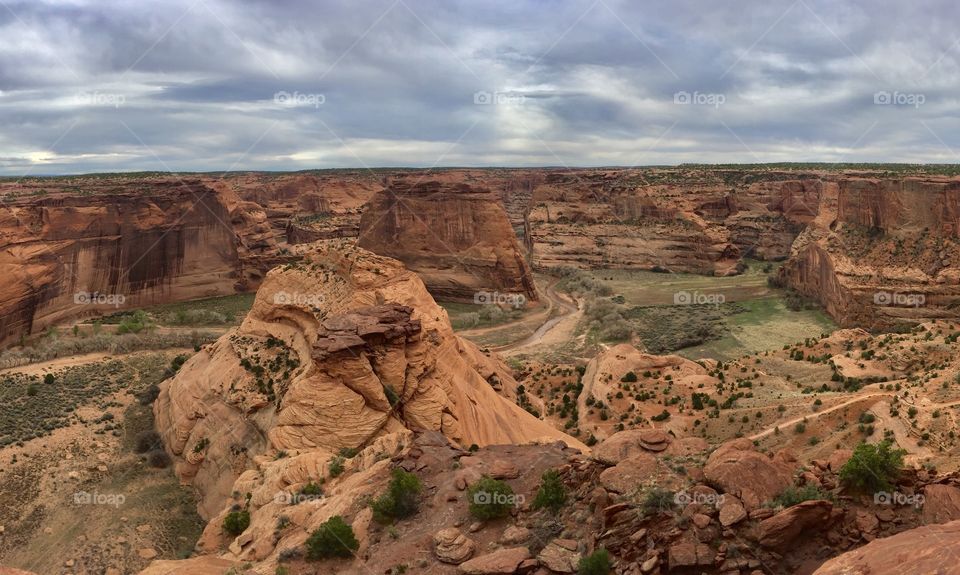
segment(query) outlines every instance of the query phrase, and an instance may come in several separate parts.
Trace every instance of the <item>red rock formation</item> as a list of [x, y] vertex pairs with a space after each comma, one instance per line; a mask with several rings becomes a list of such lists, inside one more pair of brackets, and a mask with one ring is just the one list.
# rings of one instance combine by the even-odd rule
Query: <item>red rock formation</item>
[[508, 218], [496, 195], [488, 189], [461, 183], [451, 185], [437, 180], [422, 181], [418, 178], [396, 178], [388, 189], [372, 198], [366, 207], [360, 223], [359, 246], [374, 252], [398, 259], [420, 275], [433, 295], [447, 300], [475, 301], [478, 293], [485, 292], [520, 296], [528, 300], [538, 299], [533, 279]]
[[[0, 207], [0, 292], [4, 294], [0, 309], [0, 343], [10, 342], [22, 334], [36, 333], [51, 324], [76, 316], [164, 302], [227, 294], [250, 288], [262, 271], [246, 256], [251, 248], [242, 236], [257, 225], [254, 217], [244, 214], [242, 208], [232, 212], [216, 192], [199, 182], [141, 181], [137, 191], [127, 190], [90, 197], [77, 195], [17, 199]], [[98, 298], [82, 294], [99, 294], [112, 297], [104, 306], [89, 303]]]
[[889, 537], [877, 539], [860, 548], [850, 551], [828, 561], [815, 571], [814, 575], [916, 575], [956, 573], [960, 554], [960, 520], [945, 524], [920, 527]]
[[794, 244], [790, 260], [780, 271], [782, 282], [821, 302], [829, 313], [843, 326], [859, 326], [881, 329], [900, 323], [942, 318], [957, 318], [955, 303], [960, 296], [960, 244], [957, 240], [960, 223], [960, 181], [942, 178], [873, 179], [839, 177], [827, 184], [816, 216]]

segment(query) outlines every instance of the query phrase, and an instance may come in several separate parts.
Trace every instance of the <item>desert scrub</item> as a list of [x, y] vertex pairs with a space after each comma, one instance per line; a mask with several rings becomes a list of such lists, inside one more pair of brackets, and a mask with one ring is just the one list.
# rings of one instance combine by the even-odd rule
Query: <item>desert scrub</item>
[[512, 488], [506, 483], [488, 476], [484, 476], [468, 488], [469, 512], [475, 517], [482, 520], [504, 517], [508, 515], [515, 502], [515, 497]]
[[855, 449], [853, 454], [840, 471], [840, 480], [843, 485], [853, 490], [867, 493], [888, 490], [895, 481], [903, 465], [905, 450], [893, 448], [891, 440], [884, 440], [876, 444], [861, 443]]
[[348, 558], [360, 547], [351, 525], [347, 524], [341, 516], [337, 515], [329, 519], [310, 535], [306, 542], [306, 560], [313, 561], [335, 557]]
[[534, 509], [546, 508], [556, 513], [566, 503], [567, 497], [566, 491], [559, 474], [556, 470], [548, 470], [541, 476], [541, 483], [534, 500], [533, 505]]
[[419, 495], [422, 489], [422, 484], [416, 475], [396, 467], [392, 472], [390, 481], [386, 492], [371, 502], [374, 518], [378, 523], [389, 524], [396, 520], [411, 516], [419, 510]]
[[229, 512], [225, 517], [223, 523], [223, 531], [236, 537], [248, 528], [250, 523], [250, 516], [249, 511], [244, 509]]
[[593, 553], [580, 559], [577, 572], [578, 575], [608, 575], [612, 567], [607, 549], [600, 548]]

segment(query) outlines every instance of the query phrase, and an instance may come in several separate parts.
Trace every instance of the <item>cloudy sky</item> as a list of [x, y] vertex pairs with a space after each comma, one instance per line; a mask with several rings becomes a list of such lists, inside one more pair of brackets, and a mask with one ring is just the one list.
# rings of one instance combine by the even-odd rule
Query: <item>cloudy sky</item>
[[723, 0], [157, 0], [0, 0], [0, 174], [11, 176], [129, 170], [292, 169], [379, 166], [649, 165], [688, 162], [871, 161], [960, 163], [960, 10], [954, 0]]

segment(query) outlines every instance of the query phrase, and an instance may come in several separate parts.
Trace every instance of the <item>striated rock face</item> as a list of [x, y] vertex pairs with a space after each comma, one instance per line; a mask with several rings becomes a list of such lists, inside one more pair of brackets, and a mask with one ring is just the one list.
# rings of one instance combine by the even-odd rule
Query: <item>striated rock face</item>
[[790, 259], [780, 270], [781, 282], [818, 300], [841, 325], [885, 329], [900, 323], [958, 317], [955, 303], [960, 296], [960, 242], [960, 181], [954, 179], [914, 177], [899, 179], [840, 178], [825, 184], [817, 215], [795, 242]]
[[828, 501], [815, 500], [811, 501], [804, 501], [760, 522], [758, 532], [760, 546], [777, 549], [785, 549], [799, 537], [806, 533], [825, 528], [831, 515], [833, 505]]
[[299, 262], [271, 270], [260, 287], [253, 308], [239, 328], [199, 352], [182, 367], [175, 378], [164, 383], [154, 409], [159, 430], [176, 460], [179, 477], [194, 484], [203, 496], [202, 510], [207, 518], [220, 509], [237, 482], [263, 453], [299, 454], [286, 459], [275, 479], [293, 483], [323, 468], [329, 458], [343, 448], [358, 449], [385, 441], [384, 449], [404, 443], [408, 430], [438, 431], [462, 445], [563, 440], [579, 447], [583, 445], [498, 395], [488, 381], [495, 374], [505, 389], [517, 386], [508, 370], [496, 359], [481, 354], [474, 345], [454, 336], [445, 312], [435, 303], [418, 277], [394, 260], [374, 255], [342, 240], [304, 246]]
[[495, 292], [503, 294], [517, 294], [531, 300], [538, 299], [534, 282], [517, 239], [499, 199], [490, 190], [462, 183], [452, 184], [431, 180], [396, 178], [385, 191], [373, 197], [367, 205], [360, 223], [359, 246], [374, 252], [398, 259], [420, 275], [433, 295], [446, 299], [474, 301], [477, 292]]
[[276, 255], [275, 247], [263, 236], [266, 225], [260, 208], [218, 192], [197, 180], [177, 182], [148, 180], [139, 182], [137, 189], [101, 190], [95, 195], [31, 196], [0, 203], [0, 345], [42, 330], [49, 325], [75, 317], [159, 303], [228, 294], [255, 287], [267, 268], [277, 262], [264, 254]]
[[860, 548], [850, 551], [828, 561], [815, 571], [814, 575], [914, 575], [955, 572], [958, 558], [960, 558], [960, 520], [945, 524], [919, 527], [885, 538], [877, 539]]

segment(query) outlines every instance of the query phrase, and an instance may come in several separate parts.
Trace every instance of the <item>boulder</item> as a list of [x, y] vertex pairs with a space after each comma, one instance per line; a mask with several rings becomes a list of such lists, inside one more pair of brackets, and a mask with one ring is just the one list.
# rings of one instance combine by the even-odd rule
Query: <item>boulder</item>
[[956, 520], [960, 520], [960, 489], [950, 485], [935, 484], [926, 486], [923, 491], [923, 506], [922, 519], [924, 524], [934, 524], [945, 523]]
[[736, 497], [730, 496], [725, 496], [719, 510], [719, 521], [723, 527], [728, 527], [737, 523], [747, 518], [747, 512], [742, 504]]
[[789, 456], [782, 456], [771, 458], [755, 450], [752, 442], [748, 439], [742, 438], [723, 444], [712, 453], [703, 469], [706, 479], [712, 484], [721, 488], [723, 492], [737, 496], [747, 510], [759, 507], [765, 502], [771, 500], [793, 484], [794, 465], [790, 462]]
[[786, 548], [791, 544], [802, 534], [821, 529], [827, 526], [833, 506], [829, 501], [819, 500], [806, 501], [786, 509], [767, 519], [760, 522], [758, 534], [760, 545], [767, 548], [782, 550]]
[[813, 575], [919, 575], [955, 573], [960, 555], [960, 520], [944, 524], [923, 526], [900, 533], [890, 537], [877, 539], [859, 548], [847, 552], [824, 563]]
[[441, 562], [457, 565], [464, 562], [472, 556], [476, 548], [475, 542], [465, 536], [457, 528], [447, 528], [436, 533], [434, 537], [434, 548], [436, 556]]
[[596, 447], [592, 455], [594, 459], [606, 465], [615, 465], [619, 462], [632, 456], [650, 451], [659, 452], [667, 449], [671, 440], [670, 436], [659, 430], [647, 429], [627, 430], [618, 432], [609, 437]]
[[526, 546], [500, 549], [474, 558], [459, 565], [459, 572], [465, 575], [510, 575], [514, 573], [522, 562], [530, 558], [530, 553]]
[[[184, 560], [160, 560], [154, 561], [145, 569], [140, 571], [139, 575], [221, 575], [242, 564], [238, 562], [212, 556], [200, 556]], [[4, 575], [1, 569], [0, 575]]]
[[572, 573], [576, 572], [581, 556], [578, 552], [577, 542], [573, 540], [558, 539], [554, 539], [542, 550], [538, 556], [539, 561], [545, 566], [555, 572], [562, 573]]
[[668, 554], [668, 562], [671, 570], [684, 567], [709, 566], [713, 565], [716, 555], [714, 551], [710, 546], [703, 543], [689, 542], [680, 542], [669, 547]]
[[646, 484], [655, 484], [667, 486], [678, 483], [678, 479], [672, 471], [658, 460], [656, 456], [646, 452], [640, 452], [619, 462], [616, 466], [605, 469], [599, 476], [600, 483], [606, 490], [622, 494], [632, 493]]
[[516, 545], [525, 542], [530, 538], [532, 533], [530, 529], [513, 525], [510, 525], [504, 532], [498, 541], [503, 545]]

